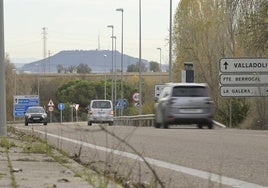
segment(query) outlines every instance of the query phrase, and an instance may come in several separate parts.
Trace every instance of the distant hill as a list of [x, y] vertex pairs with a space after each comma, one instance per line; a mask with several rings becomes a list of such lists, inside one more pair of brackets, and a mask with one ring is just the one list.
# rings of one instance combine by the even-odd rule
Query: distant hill
[[[73, 50], [69, 51], [62, 51], [56, 54], [45, 59], [24, 64], [20, 69], [20, 71], [29, 72], [44, 72], [57, 73], [57, 65], [61, 65], [65, 68], [72, 66], [77, 66], [80, 64], [87, 64], [92, 70], [92, 72], [99, 72], [110, 71], [112, 68], [112, 51], [108, 50]], [[128, 66], [132, 64], [136, 64], [139, 60], [138, 58], [132, 57], [124, 54], [123, 59], [123, 69], [125, 73]], [[121, 53], [117, 51], [113, 53], [115, 58], [114, 63], [116, 62], [116, 69], [121, 69]], [[148, 69], [149, 65], [147, 60], [142, 59], [142, 61]]]

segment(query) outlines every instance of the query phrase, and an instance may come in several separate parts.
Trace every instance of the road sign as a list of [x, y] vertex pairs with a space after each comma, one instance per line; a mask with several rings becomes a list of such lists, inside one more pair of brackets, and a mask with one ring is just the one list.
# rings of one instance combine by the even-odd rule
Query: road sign
[[257, 59], [249, 58], [245, 58], [241, 59], [237, 58], [232, 59], [230, 58], [222, 58], [221, 60], [220, 58], [220, 63], [219, 68], [221, 73], [239, 73], [246, 72], [250, 73], [257, 72], [264, 72], [268, 73], [268, 59], [261, 58]]
[[54, 107], [54, 104], [52, 100], [50, 98], [48, 105], [46, 106], [50, 107]]
[[264, 96], [268, 96], [268, 87], [262, 86], [259, 87], [255, 86], [256, 87], [252, 86], [223, 86], [219, 88], [221, 89], [220, 90], [221, 96], [226, 97], [254, 97], [259, 96], [257, 97]]
[[264, 84], [268, 84], [268, 74], [262, 74], [264, 75], [256, 74], [237, 74], [233, 75], [225, 74], [221, 74], [220, 77], [220, 84], [225, 85], [255, 85]]
[[139, 93], [134, 93], [132, 97], [132, 98], [134, 102], [138, 102], [140, 100], [140, 96]]
[[23, 117], [28, 107], [33, 106], [38, 106], [39, 104], [39, 96], [37, 95], [18, 95], [20, 96], [15, 96], [14, 99], [13, 112], [14, 117]]
[[48, 109], [50, 112], [54, 111], [54, 107], [53, 106], [49, 106]]
[[58, 109], [61, 110], [63, 110], [65, 107], [64, 103], [59, 103], [58, 105]]
[[127, 103], [126, 99], [118, 99], [120, 100], [116, 100], [115, 105], [116, 110], [118, 110], [126, 108], [127, 104]]

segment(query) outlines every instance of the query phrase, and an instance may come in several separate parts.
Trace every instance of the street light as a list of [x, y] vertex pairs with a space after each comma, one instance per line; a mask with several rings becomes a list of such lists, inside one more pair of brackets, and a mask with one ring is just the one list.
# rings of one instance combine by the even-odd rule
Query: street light
[[[123, 27], [124, 29], [123, 24], [123, 15], [124, 9], [122, 8], [117, 8], [116, 11], [120, 11], [122, 14], [122, 23], [121, 30], [122, 28], [121, 33], [121, 95], [120, 99], [121, 97], [121, 103], [123, 100]], [[123, 108], [121, 108], [120, 110], [120, 114], [122, 117], [123, 113]]]
[[104, 93], [104, 97], [106, 101], [106, 92], [107, 94], [106, 89], [107, 85], [106, 81], [107, 83], [106, 72], [106, 59], [107, 55], [106, 54], [102, 56], [104, 56], [104, 65], [105, 63], [104, 68], [105, 80]]
[[113, 95], [114, 91], [114, 84], [113, 86], [114, 82], [113, 84], [114, 80], [114, 76], [113, 73], [114, 75], [114, 71], [113, 68], [114, 67], [113, 63], [114, 65], [113, 61], [114, 57], [113, 56], [114, 56], [113, 52], [114, 54], [113, 50], [114, 52], [113, 48], [114, 44], [113, 43], [114, 30], [114, 26], [112, 25], [108, 25], [107, 27], [112, 29], [112, 87], [111, 90], [112, 90], [111, 93], [111, 99], [114, 105], [113, 97], [114, 99]]
[[172, 82], [172, 69], [171, 71], [172, 67], [172, 0], [170, 0], [170, 14], [169, 23], [170, 21], [169, 25], [170, 23], [169, 32], [169, 82]]
[[160, 51], [160, 68], [159, 66], [160, 72], [160, 83], [162, 83], [162, 71], [161, 58], [161, 53], [162, 49], [160, 48], [158, 48], [156, 49]]
[[[117, 97], [117, 90], [116, 86], [117, 88], [116, 84], [117, 86], [116, 75], [116, 71], [117, 73], [116, 68], [116, 36], [112, 36], [112, 37], [115, 41], [115, 47], [114, 52], [115, 50], [114, 64], [114, 70], [113, 68], [114, 72], [114, 101], [116, 101]], [[115, 117], [116, 115], [116, 109], [115, 111]]]
[[141, 78], [142, 80], [141, 73], [141, 0], [139, 0], [139, 115], [142, 115], [142, 82]]

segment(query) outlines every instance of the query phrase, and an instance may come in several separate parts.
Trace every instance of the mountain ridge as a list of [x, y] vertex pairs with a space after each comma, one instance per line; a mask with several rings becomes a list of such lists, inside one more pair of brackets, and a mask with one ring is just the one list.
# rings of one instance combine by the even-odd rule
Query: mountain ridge
[[[63, 50], [56, 54], [47, 58], [40, 60], [24, 64], [20, 69], [20, 71], [27, 72], [34, 72], [32, 73], [40, 72], [44, 72], [57, 73], [57, 65], [61, 65], [65, 68], [68, 68], [70, 66], [77, 66], [80, 64], [87, 64], [92, 70], [92, 72], [101, 72], [110, 71], [112, 68], [112, 51], [108, 50]], [[136, 64], [140, 59], [124, 54], [123, 57], [123, 71], [126, 72], [128, 66], [132, 64]], [[116, 64], [116, 69], [121, 70], [121, 53], [115, 50], [113, 54], [114, 58], [114, 67]], [[148, 69], [150, 63], [144, 59], [140, 60], [145, 64]]]

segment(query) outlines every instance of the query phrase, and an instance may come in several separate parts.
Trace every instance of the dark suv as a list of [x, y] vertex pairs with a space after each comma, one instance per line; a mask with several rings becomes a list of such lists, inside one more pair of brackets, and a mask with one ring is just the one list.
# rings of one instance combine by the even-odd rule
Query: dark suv
[[43, 123], [43, 125], [47, 125], [48, 120], [46, 111], [45, 111], [43, 107], [39, 106], [30, 106], [32, 107], [28, 107], [27, 111], [26, 109], [25, 118], [25, 126], [28, 126], [29, 123]]
[[209, 129], [213, 128], [214, 107], [213, 102], [209, 94], [209, 90], [207, 84], [199, 83], [167, 83], [161, 92], [154, 107], [155, 118], [154, 125], [157, 128], [163, 127], [168, 129], [170, 124], [197, 124], [198, 128], [202, 128], [205, 124]]

